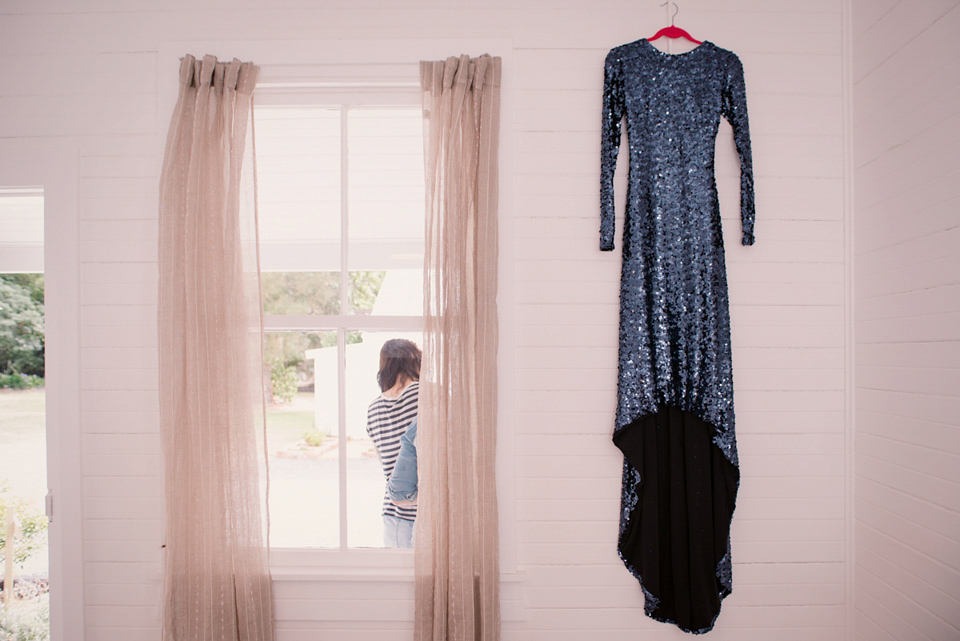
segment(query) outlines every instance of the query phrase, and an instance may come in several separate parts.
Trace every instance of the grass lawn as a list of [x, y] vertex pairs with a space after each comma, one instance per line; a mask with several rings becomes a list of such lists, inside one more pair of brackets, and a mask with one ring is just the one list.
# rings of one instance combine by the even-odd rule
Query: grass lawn
[[[0, 390], [0, 443], [11, 443], [45, 437], [45, 389], [31, 389], [29, 390]], [[298, 393], [293, 402], [287, 405], [267, 408], [267, 423], [271, 449], [279, 449], [302, 439], [305, 432], [314, 429], [313, 393]]]
[[0, 390], [0, 443], [8, 443], [45, 437], [45, 389], [15, 390], [5, 390]]
[[291, 404], [267, 408], [267, 430], [271, 453], [303, 439], [304, 433], [314, 429], [313, 393], [299, 391]]
[[[47, 485], [46, 462], [45, 395], [44, 389], [16, 390], [0, 389], [0, 488], [7, 490], [0, 493], [0, 500], [18, 499], [26, 502], [28, 513], [42, 516]], [[15, 572], [18, 576], [33, 575], [47, 576], [48, 571], [48, 558], [44, 544], [29, 557], [22, 568], [16, 567]], [[6, 639], [3, 629], [0, 629], [0, 639]], [[9, 639], [34, 638], [30, 637], [10, 636]], [[41, 544], [47, 535], [43, 533], [40, 538]]]

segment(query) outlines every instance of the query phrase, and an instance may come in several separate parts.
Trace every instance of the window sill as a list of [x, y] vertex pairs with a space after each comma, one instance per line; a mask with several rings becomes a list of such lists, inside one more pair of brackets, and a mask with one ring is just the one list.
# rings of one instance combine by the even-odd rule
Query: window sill
[[[329, 581], [334, 582], [412, 582], [414, 578], [414, 550], [378, 549], [350, 549], [346, 550], [296, 549], [284, 548], [271, 550], [271, 574], [274, 581], [281, 582]], [[517, 584], [525, 581], [526, 573], [522, 571], [510, 572], [501, 572], [501, 584]]]
[[283, 581], [398, 581], [413, 580], [413, 550], [381, 549], [303, 549], [279, 548], [270, 550], [271, 573], [274, 580]]
[[315, 581], [348, 582], [376, 582], [380, 583], [413, 581], [414, 576], [412, 567], [407, 569], [363, 568], [278, 568], [271, 570], [272, 579], [276, 582], [296, 582]]
[[[405, 582], [412, 582], [414, 578], [413, 568], [403, 569], [377, 568], [353, 568], [335, 567], [323, 568], [312, 567], [308, 568], [275, 568], [270, 572], [274, 582], [372, 582], [376, 583]], [[522, 584], [526, 579], [526, 572], [515, 572], [513, 573], [502, 573], [500, 577], [501, 584]]]

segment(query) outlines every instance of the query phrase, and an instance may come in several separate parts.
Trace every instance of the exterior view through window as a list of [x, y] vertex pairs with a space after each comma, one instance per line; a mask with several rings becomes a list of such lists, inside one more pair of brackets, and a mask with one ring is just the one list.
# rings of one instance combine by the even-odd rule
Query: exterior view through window
[[44, 194], [41, 188], [0, 188], [0, 582], [0, 639], [47, 639], [49, 635], [49, 558], [47, 546], [47, 522], [44, 505], [47, 488], [46, 461], [43, 238]]
[[381, 345], [391, 338], [407, 338], [422, 347], [424, 201], [422, 117], [416, 90], [386, 104], [371, 104], [361, 95], [318, 94], [291, 104], [258, 95], [255, 118], [262, 287], [266, 331], [265, 366], [269, 371], [267, 442], [270, 471], [271, 544], [275, 547], [384, 547], [382, 509], [386, 481], [376, 449], [366, 430], [367, 408], [380, 394], [377, 378]]

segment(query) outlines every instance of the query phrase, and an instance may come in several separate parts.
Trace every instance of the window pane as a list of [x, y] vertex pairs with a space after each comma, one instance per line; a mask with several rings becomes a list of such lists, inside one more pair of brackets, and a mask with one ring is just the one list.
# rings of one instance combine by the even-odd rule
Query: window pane
[[340, 310], [340, 272], [330, 271], [328, 272], [263, 272], [261, 276], [261, 288], [265, 315], [337, 315]]
[[43, 255], [44, 229], [44, 201], [43, 190], [39, 188], [0, 188], [0, 256], [0, 272], [42, 272], [44, 268]]
[[271, 485], [270, 490], [271, 544], [277, 547], [339, 547], [339, 525], [338, 396], [336, 332], [268, 332], [265, 337], [265, 366], [270, 368], [270, 395], [267, 413], [267, 430]]
[[[371, 308], [352, 308], [353, 313], [381, 315], [422, 315], [422, 283], [424, 220], [424, 193], [422, 115], [421, 108], [350, 108], [347, 113], [348, 184], [349, 204], [349, 264], [351, 272], [384, 272], [382, 288]], [[352, 291], [363, 284], [354, 280], [350, 283]]]
[[349, 271], [350, 308], [355, 314], [370, 315], [377, 307], [383, 283], [388, 272], [383, 270], [374, 270], [370, 271]]
[[383, 547], [383, 512], [386, 477], [375, 447], [366, 430], [368, 407], [381, 393], [377, 381], [380, 351], [385, 341], [396, 338], [404, 338], [422, 346], [422, 333], [380, 332], [370, 332], [352, 333], [363, 341], [347, 345], [345, 378], [347, 395], [347, 432], [350, 444], [347, 463], [348, 527], [348, 541], [350, 547]]
[[340, 312], [341, 212], [341, 117], [339, 108], [303, 107], [256, 107], [257, 170], [261, 266], [266, 278], [271, 272], [281, 272], [284, 285], [294, 283], [296, 290], [312, 294], [306, 311], [264, 311], [280, 314], [286, 313], [333, 314]]

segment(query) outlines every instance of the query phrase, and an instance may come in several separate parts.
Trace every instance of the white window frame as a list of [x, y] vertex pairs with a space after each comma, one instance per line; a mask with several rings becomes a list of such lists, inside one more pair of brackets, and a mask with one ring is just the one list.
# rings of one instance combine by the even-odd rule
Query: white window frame
[[[505, 69], [512, 68], [513, 42], [499, 39], [439, 39], [384, 40], [182, 41], [161, 43], [158, 58], [158, 77], [162, 83], [158, 95], [158, 131], [166, 132], [177, 98], [176, 73], [178, 61], [185, 53], [217, 55], [220, 60], [239, 59], [256, 63], [260, 68], [258, 86], [253, 97], [256, 105], [261, 91], [285, 92], [291, 99], [299, 92], [338, 87], [375, 94], [382, 89], [419, 88], [419, 60], [442, 60], [452, 55], [488, 53], [502, 57]], [[508, 89], [510, 74], [505, 72], [501, 103], [500, 188], [499, 203], [500, 219], [498, 304], [500, 316], [497, 476], [499, 505], [501, 573], [505, 580], [517, 580], [516, 489], [513, 388], [514, 384], [513, 354], [514, 298], [510, 267], [514, 258], [511, 217], [516, 141], [504, 133], [511, 132], [516, 119]], [[271, 567], [275, 581], [336, 580], [413, 581], [413, 554], [410, 550], [350, 549], [274, 549], [270, 551]], [[288, 319], [286, 328], [313, 331], [325, 321], [319, 316], [300, 322]], [[349, 329], [366, 329], [360, 326], [369, 316], [348, 319]], [[158, 136], [158, 158], [163, 158], [163, 140]], [[410, 317], [379, 317], [385, 321], [403, 319]]]
[[[340, 443], [345, 443], [347, 434], [346, 385], [346, 347], [347, 333], [352, 330], [382, 332], [423, 332], [423, 316], [379, 316], [355, 314], [349, 307], [350, 249], [350, 226], [348, 116], [350, 108], [403, 107], [417, 107], [421, 102], [418, 83], [380, 81], [369, 84], [359, 82], [349, 85], [315, 82], [311, 84], [302, 81], [294, 88], [285, 82], [259, 83], [255, 92], [255, 107], [302, 106], [339, 109], [340, 119], [340, 218], [339, 261], [340, 315], [264, 315], [264, 332], [335, 332], [337, 337], [338, 438]], [[328, 557], [335, 551], [337, 558], [352, 550], [356, 556], [381, 551], [377, 549], [349, 547], [348, 488], [347, 451], [345, 447], [338, 447], [339, 548], [272, 548], [272, 555], [283, 557], [292, 552], [294, 556], [317, 552]], [[410, 550], [388, 549], [389, 554], [410, 555]], [[398, 559], [405, 566], [410, 565], [406, 559]]]

